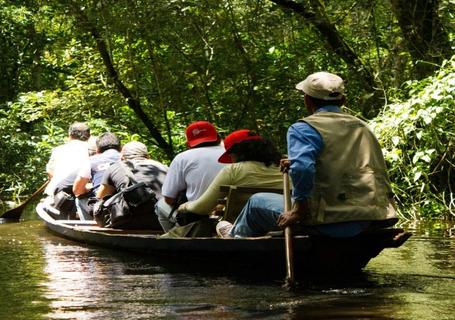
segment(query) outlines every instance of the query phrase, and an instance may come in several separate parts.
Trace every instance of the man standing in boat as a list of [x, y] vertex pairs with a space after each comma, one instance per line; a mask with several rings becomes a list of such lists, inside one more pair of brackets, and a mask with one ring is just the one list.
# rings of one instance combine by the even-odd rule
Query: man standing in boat
[[393, 225], [397, 221], [390, 184], [382, 151], [377, 139], [364, 122], [353, 116], [342, 112], [340, 108], [345, 103], [344, 82], [339, 76], [326, 72], [317, 72], [309, 76], [303, 81], [297, 84], [296, 88], [304, 94], [304, 101], [310, 116], [303, 118], [289, 128], [287, 135], [289, 160], [283, 162], [283, 169], [289, 170], [293, 185], [293, 204], [291, 210], [284, 212], [283, 195], [258, 193], [252, 196], [233, 225], [223, 221], [217, 226], [217, 233], [223, 237], [236, 237], [261, 236], [270, 231], [299, 223], [306, 232], [335, 237], [347, 237], [354, 236], [370, 228]]
[[91, 199], [92, 203], [96, 202], [95, 195], [101, 183], [105, 170], [112, 164], [120, 160], [120, 149], [121, 151], [120, 141], [116, 135], [109, 132], [107, 132], [100, 135], [96, 141], [96, 154], [92, 156], [82, 163], [78, 171], [72, 187], [73, 194], [76, 196], [76, 202], [77, 212], [81, 220], [93, 220], [92, 208], [89, 203]]
[[[190, 124], [185, 131], [187, 143], [189, 150], [179, 153], [172, 161], [162, 189], [163, 198], [157, 202], [156, 212], [162, 228], [166, 232], [176, 224], [175, 219], [176, 210], [179, 205], [184, 202], [197, 200], [206, 190], [215, 177], [223, 167], [223, 164], [219, 163], [218, 158], [225, 152], [224, 148], [221, 144], [221, 140], [213, 124], [206, 121], [197, 121]], [[183, 201], [179, 201], [183, 194]]]

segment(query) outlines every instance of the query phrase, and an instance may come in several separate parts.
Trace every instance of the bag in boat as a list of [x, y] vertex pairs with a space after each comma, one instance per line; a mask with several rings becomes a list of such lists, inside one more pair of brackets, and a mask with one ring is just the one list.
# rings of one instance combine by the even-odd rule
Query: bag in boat
[[94, 215], [95, 219], [100, 226], [113, 228], [126, 229], [155, 229], [159, 227], [154, 209], [157, 201], [155, 194], [145, 183], [141, 182], [128, 187], [109, 198], [100, 202], [95, 210]]
[[63, 190], [57, 192], [54, 196], [54, 207], [62, 213], [72, 213], [76, 211], [75, 201], [75, 197], [72, 195], [68, 193]]
[[98, 200], [94, 194], [94, 193], [90, 191], [90, 192], [84, 194], [77, 197], [75, 197], [79, 200], [78, 202], [78, 206], [83, 213], [81, 214], [86, 215], [87, 215], [86, 219], [90, 219], [92, 218], [89, 218], [94, 216], [94, 211], [95, 205], [98, 201]]
[[101, 201], [96, 207], [94, 213], [95, 219], [99, 226], [123, 229], [162, 229], [155, 213], [155, 205], [157, 201], [156, 196], [152, 188], [143, 182], [136, 182], [132, 173], [126, 165], [122, 163], [126, 174], [130, 180], [130, 185], [109, 198]]
[[191, 212], [187, 211], [178, 211], [176, 215], [175, 214], [175, 219], [179, 226], [184, 226], [197, 221], [207, 218], [207, 215], [203, 215], [195, 214]]

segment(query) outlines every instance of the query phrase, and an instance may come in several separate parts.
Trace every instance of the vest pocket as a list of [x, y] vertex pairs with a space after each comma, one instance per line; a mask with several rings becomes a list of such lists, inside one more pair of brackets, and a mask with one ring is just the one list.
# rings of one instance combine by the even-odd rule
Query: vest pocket
[[366, 167], [368, 168], [361, 168], [355, 172], [351, 172], [343, 176], [341, 185], [342, 189], [337, 195], [337, 199], [340, 203], [359, 206], [360, 205], [385, 205], [388, 203], [387, 198], [387, 182], [385, 178], [382, 174], [376, 173], [372, 168]]

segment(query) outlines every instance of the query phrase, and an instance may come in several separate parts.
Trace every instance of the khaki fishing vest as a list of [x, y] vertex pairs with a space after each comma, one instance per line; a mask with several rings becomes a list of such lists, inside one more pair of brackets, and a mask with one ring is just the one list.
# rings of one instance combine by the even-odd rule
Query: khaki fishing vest
[[311, 215], [305, 220], [305, 224], [322, 224], [349, 221], [359, 221], [382, 220], [396, 217], [396, 213], [391, 200], [392, 193], [384, 159], [380, 146], [376, 138], [364, 122], [355, 117], [344, 113], [326, 112], [319, 112], [300, 120], [309, 124], [320, 133], [323, 141], [323, 151], [316, 160], [316, 172], [313, 190], [309, 200]]

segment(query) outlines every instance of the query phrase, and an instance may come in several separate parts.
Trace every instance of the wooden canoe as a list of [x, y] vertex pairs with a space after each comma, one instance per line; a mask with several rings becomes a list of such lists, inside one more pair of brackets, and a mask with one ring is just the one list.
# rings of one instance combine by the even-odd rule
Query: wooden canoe
[[[203, 259], [213, 265], [212, 271], [218, 267], [225, 271], [226, 264], [236, 264], [240, 261], [243, 266], [263, 268], [265, 264], [269, 268], [275, 266], [280, 269], [284, 268], [285, 255], [284, 236], [268, 236], [257, 238], [227, 239], [215, 238], [159, 238], [160, 232], [149, 230], [123, 230], [97, 227], [94, 221], [66, 220], [55, 220], [46, 211], [41, 202], [36, 209], [37, 213], [51, 231], [59, 236], [82, 243], [134, 252], [150, 256], [158, 256], [174, 257], [178, 259], [187, 258]], [[302, 235], [294, 236], [294, 249], [295, 268], [297, 276], [302, 269], [315, 272], [359, 272], [373, 258], [386, 248], [396, 248], [402, 245], [412, 234], [397, 228], [388, 228], [346, 239]]]

